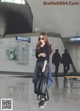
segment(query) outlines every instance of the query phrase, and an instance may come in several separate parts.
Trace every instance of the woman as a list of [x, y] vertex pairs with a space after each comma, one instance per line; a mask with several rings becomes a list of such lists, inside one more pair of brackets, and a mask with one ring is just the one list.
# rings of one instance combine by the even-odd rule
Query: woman
[[[38, 39], [38, 42], [36, 46], [36, 57], [37, 59], [35, 68], [33, 76], [33, 83], [35, 84], [37, 76], [37, 70], [39, 66], [41, 67], [42, 66], [41, 72], [42, 72], [43, 75], [43, 72], [46, 77], [48, 81], [48, 88], [50, 86], [53, 81], [52, 78], [51, 70], [49, 64], [49, 57], [52, 51], [51, 46], [48, 41], [48, 37], [46, 33], [42, 32], [44, 33], [41, 33]], [[47, 95], [42, 95], [41, 101], [39, 102], [39, 106], [43, 106], [45, 102], [45, 96]]]

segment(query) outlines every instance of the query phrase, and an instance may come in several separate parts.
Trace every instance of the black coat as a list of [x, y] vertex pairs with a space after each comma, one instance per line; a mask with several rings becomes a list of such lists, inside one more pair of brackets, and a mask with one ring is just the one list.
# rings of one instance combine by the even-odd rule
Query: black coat
[[72, 64], [72, 61], [69, 53], [67, 52], [66, 52], [62, 54], [62, 58], [61, 63], [63, 63], [65, 65]]
[[52, 63], [56, 65], [60, 65], [59, 64], [61, 61], [61, 57], [59, 53], [57, 52], [55, 52], [52, 57]]

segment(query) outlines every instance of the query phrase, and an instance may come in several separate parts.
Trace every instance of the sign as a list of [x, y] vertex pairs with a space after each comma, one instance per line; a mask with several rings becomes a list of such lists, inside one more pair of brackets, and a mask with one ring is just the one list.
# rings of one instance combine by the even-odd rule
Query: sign
[[31, 42], [31, 38], [30, 37], [22, 36], [16, 36], [16, 40], [25, 41], [30, 43]]

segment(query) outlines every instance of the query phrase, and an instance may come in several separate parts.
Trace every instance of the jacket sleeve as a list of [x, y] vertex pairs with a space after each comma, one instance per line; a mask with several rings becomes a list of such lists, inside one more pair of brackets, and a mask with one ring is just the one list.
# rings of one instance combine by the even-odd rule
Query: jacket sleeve
[[40, 54], [40, 50], [36, 49], [35, 55], [37, 59], [38, 58], [40, 57], [38, 55]]
[[47, 44], [46, 49], [45, 55], [46, 54], [45, 60], [49, 60], [49, 54], [50, 56], [49, 47]]
[[36, 58], [38, 58], [39, 51], [38, 53], [37, 49], [35, 54]]

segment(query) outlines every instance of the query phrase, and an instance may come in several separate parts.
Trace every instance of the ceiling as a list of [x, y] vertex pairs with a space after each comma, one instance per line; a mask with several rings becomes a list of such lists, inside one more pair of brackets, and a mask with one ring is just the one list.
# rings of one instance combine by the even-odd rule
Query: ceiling
[[[62, 37], [78, 36], [80, 36], [80, 0], [71, 0], [72, 3], [78, 2], [77, 3], [79, 4], [77, 5], [44, 5], [44, 2], [48, 2], [47, 3], [51, 2], [53, 1], [50, 1], [52, 0], [27, 0], [29, 4], [31, 7], [33, 15], [33, 31], [42, 31], [44, 30], [48, 32], [53, 32], [61, 34]], [[70, 2], [70, 0], [64, 0], [65, 3], [67, 1], [68, 4]], [[55, 0], [54, 2], [58, 1], [58, 2], [62, 0]]]
[[21, 33], [31, 33], [32, 31], [32, 27], [33, 29], [32, 25], [33, 27], [33, 18], [30, 6], [27, 4], [26, 5], [20, 4], [10, 3], [6, 2], [8, 3], [2, 2], [0, 4], [0, 33], [1, 37], [3, 37], [7, 34], [14, 34], [18, 33], [16, 34]]

